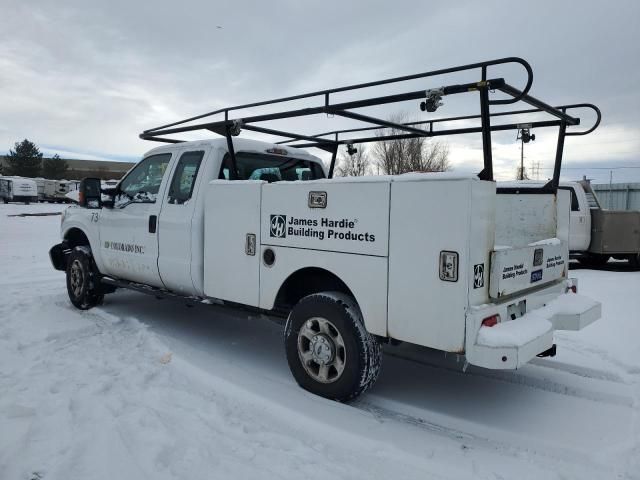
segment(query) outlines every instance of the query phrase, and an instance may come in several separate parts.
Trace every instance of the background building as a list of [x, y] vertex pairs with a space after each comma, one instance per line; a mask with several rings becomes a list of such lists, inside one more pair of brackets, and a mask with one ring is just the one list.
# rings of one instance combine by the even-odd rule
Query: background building
[[[79, 180], [86, 177], [97, 177], [104, 180], [119, 179], [130, 169], [136, 164], [132, 162], [108, 161], [73, 159], [64, 159], [68, 165], [68, 169], [64, 176], [68, 180], [76, 179]], [[4, 167], [6, 164], [5, 156], [0, 156], [0, 164]]]

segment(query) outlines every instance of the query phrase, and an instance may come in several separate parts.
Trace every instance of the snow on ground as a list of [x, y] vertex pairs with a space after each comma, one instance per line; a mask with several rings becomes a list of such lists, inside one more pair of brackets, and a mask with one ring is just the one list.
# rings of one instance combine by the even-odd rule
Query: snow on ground
[[352, 406], [320, 399], [299, 389], [289, 373], [283, 351], [281, 327], [267, 320], [226, 313], [206, 305], [189, 308], [179, 301], [156, 299], [129, 291], [107, 296], [104, 306], [84, 313], [74, 309], [67, 299], [64, 276], [50, 267], [47, 251], [58, 240], [59, 216], [8, 217], [12, 214], [61, 211], [62, 205], [0, 205], [0, 410], [0, 479], [98, 479], [275, 478], [566, 479], [640, 479], [640, 272], [576, 270], [581, 293], [603, 301], [603, 318], [581, 332], [557, 334], [558, 357], [541, 359], [516, 372], [496, 372], [469, 367], [465, 372], [457, 358], [405, 346], [387, 349], [379, 383]]

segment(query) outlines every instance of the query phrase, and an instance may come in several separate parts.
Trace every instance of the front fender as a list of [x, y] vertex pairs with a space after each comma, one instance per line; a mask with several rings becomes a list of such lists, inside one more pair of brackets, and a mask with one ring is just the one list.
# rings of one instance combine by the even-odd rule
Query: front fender
[[49, 251], [49, 257], [54, 268], [55, 269], [61, 271], [66, 271], [66, 258], [65, 250], [68, 250], [68, 245], [66, 245], [66, 242], [62, 242], [62, 243], [54, 245]]
[[105, 272], [104, 265], [101, 254], [98, 223], [92, 220], [92, 214], [96, 214], [96, 210], [83, 208], [78, 206], [70, 206], [66, 211], [61, 227], [61, 236], [63, 243], [69, 239], [74, 229], [80, 230], [88, 240], [94, 260], [99, 271]]

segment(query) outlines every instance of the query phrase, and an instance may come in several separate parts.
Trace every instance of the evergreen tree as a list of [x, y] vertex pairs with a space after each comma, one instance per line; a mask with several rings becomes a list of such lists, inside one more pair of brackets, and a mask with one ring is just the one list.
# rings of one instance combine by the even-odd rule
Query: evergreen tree
[[48, 159], [44, 159], [42, 162], [42, 176], [48, 179], [60, 179], [64, 178], [66, 173], [68, 169], [68, 165], [66, 161], [62, 159], [56, 154], [52, 158]]
[[15, 150], [10, 150], [10, 154], [6, 157], [7, 165], [5, 175], [9, 175], [29, 177], [37, 177], [40, 173], [43, 154], [39, 150], [35, 144], [26, 139], [21, 142], [16, 142], [14, 146]]

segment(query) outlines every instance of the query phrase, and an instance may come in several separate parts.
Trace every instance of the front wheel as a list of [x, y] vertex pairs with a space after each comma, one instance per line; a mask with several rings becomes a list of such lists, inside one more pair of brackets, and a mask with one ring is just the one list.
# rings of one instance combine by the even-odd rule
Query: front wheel
[[76, 247], [69, 255], [67, 260], [66, 279], [68, 294], [71, 302], [77, 309], [86, 310], [103, 303], [104, 294], [101, 290], [98, 281], [98, 273], [90, 253], [87, 247]]
[[379, 376], [381, 364], [381, 350], [378, 340], [366, 331], [360, 310], [353, 298], [342, 293], [336, 292], [323, 292], [304, 297], [293, 309], [289, 315], [285, 329], [285, 346], [288, 364], [295, 379], [302, 388], [317, 395], [343, 402], [356, 398], [373, 385]]

